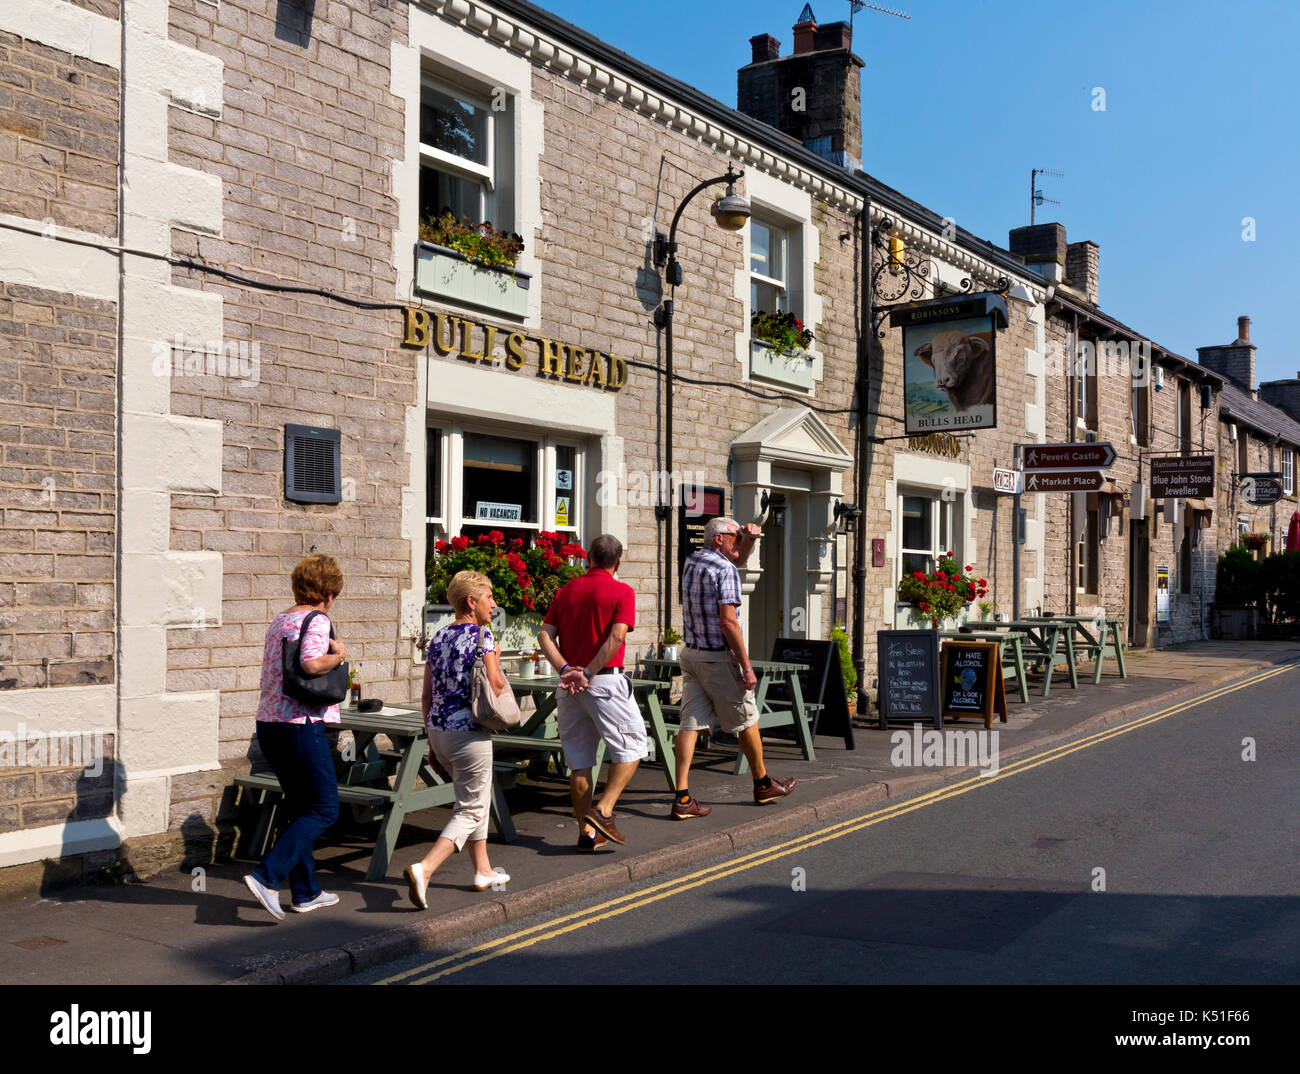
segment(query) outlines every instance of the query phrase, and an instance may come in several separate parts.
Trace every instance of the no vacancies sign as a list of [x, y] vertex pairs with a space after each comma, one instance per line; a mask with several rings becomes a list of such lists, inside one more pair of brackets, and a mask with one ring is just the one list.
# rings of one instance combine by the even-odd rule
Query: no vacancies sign
[[1210, 498], [1214, 497], [1215, 461], [1212, 455], [1155, 457], [1151, 459], [1151, 494], [1154, 499], [1177, 498]]

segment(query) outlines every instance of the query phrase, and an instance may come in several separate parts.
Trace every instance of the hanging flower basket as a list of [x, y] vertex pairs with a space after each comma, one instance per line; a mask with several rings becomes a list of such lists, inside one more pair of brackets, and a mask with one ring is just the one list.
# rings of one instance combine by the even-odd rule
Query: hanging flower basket
[[898, 599], [913, 604], [915, 619], [936, 629], [947, 620], [955, 620], [964, 612], [971, 601], [985, 596], [988, 592], [986, 579], [975, 577], [973, 565], [960, 568], [951, 551], [940, 557], [935, 571], [928, 573], [916, 570], [901, 580], [897, 590]]

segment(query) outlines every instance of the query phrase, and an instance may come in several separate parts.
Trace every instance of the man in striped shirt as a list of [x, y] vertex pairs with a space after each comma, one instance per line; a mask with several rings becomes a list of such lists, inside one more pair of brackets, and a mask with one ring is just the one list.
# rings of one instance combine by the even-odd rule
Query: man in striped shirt
[[679, 733], [675, 741], [677, 793], [672, 808], [673, 820], [686, 820], [708, 815], [712, 809], [693, 798], [688, 791], [689, 770], [698, 733], [718, 722], [723, 730], [736, 735], [754, 775], [754, 801], [763, 806], [791, 793], [797, 780], [778, 780], [766, 774], [754, 692], [757, 680], [748, 656], [738, 612], [742, 597], [738, 566], [744, 566], [762, 530], [755, 524], [742, 527], [731, 518], [714, 518], [705, 527], [703, 549], [688, 557], [683, 572], [681, 591], [685, 645], [681, 657], [683, 684]]

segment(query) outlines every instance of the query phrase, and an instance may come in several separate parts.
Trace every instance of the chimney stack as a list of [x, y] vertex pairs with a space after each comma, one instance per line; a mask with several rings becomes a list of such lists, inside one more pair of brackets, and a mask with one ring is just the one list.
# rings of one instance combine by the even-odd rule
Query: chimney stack
[[1198, 348], [1198, 360], [1200, 364], [1225, 377], [1240, 389], [1258, 398], [1255, 376], [1255, 345], [1249, 341], [1250, 318], [1241, 315], [1238, 319], [1238, 338], [1231, 343]]
[[779, 56], [780, 42], [769, 33], [751, 37], [752, 62], [738, 71], [738, 110], [790, 136], [821, 157], [852, 172], [861, 168], [862, 142], [860, 88], [861, 59], [852, 53], [849, 24], [840, 21], [819, 27], [809, 4], [805, 5], [794, 28], [794, 54], [783, 58]]
[[756, 64], [779, 59], [780, 41], [769, 34], [762, 34], [751, 38], [750, 42], [752, 47], [752, 64]]

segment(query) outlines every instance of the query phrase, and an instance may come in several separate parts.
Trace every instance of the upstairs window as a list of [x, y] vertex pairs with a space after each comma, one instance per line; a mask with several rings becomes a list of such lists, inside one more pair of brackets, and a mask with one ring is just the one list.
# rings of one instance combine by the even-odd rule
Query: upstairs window
[[449, 211], [458, 219], [476, 225], [486, 220], [505, 230], [514, 230], [514, 207], [508, 198], [510, 167], [510, 98], [487, 87], [473, 89], [427, 75], [422, 80], [420, 115], [420, 216], [422, 220]]
[[750, 225], [751, 313], [800, 312], [791, 308], [790, 283], [790, 238], [788, 229], [753, 218]]
[[1282, 483], [1285, 494], [1293, 495], [1295, 491], [1294, 482], [1294, 451], [1285, 447], [1282, 451]]

